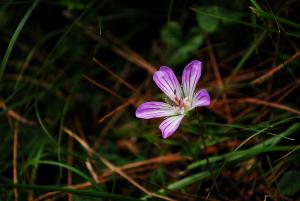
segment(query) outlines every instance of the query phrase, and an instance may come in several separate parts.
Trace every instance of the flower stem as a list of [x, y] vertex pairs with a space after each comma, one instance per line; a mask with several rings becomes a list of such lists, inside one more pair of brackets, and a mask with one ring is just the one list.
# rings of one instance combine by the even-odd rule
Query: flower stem
[[210, 195], [210, 193], [214, 188], [215, 187], [219, 195], [219, 190], [216, 182], [216, 178], [214, 172], [211, 167], [211, 165], [209, 161], [207, 150], [207, 147], [204, 132], [204, 126], [202, 121], [200, 117], [200, 115], [198, 109], [196, 109], [196, 114], [200, 129], [200, 134], [201, 140], [203, 144], [203, 148], [205, 158], [207, 163], [207, 167], [210, 173], [212, 178], [213, 178], [213, 183], [209, 190], [209, 192], [206, 199], [208, 199]]

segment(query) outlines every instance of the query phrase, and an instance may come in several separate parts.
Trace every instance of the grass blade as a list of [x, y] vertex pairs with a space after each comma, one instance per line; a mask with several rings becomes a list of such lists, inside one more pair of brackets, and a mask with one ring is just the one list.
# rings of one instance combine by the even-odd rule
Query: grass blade
[[17, 28], [12, 37], [10, 41], [7, 49], [1, 64], [0, 69], [0, 82], [2, 79], [2, 77], [6, 67], [8, 61], [13, 48], [25, 24], [32, 13], [33, 11], [36, 7], [40, 0], [35, 0], [31, 6], [27, 11], [17, 27]]
[[86, 196], [94, 197], [99, 198], [103, 198], [111, 200], [120, 201], [120, 200], [125, 201], [139, 201], [140, 199], [135, 198], [127, 196], [120, 195], [111, 193], [94, 191], [90, 190], [79, 190], [62, 187], [58, 186], [46, 185], [41, 185], [21, 184], [15, 184], [1, 183], [0, 186], [2, 186], [4, 188], [16, 188], [20, 189], [29, 190], [46, 191], [44, 192], [53, 191], [57, 191], [69, 193]]

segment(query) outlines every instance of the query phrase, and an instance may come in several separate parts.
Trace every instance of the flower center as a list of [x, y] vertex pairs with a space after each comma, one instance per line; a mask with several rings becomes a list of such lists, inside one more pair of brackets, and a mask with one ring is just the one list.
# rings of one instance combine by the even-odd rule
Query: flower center
[[180, 110], [178, 111], [182, 114], [183, 114], [188, 111], [190, 110], [191, 105], [191, 101], [189, 101], [189, 100], [186, 96], [183, 100], [180, 96], [179, 98], [176, 94], [175, 99], [176, 108]]

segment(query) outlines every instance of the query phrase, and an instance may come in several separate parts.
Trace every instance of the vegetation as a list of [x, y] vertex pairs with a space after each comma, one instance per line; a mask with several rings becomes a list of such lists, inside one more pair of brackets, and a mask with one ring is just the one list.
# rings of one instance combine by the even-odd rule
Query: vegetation
[[[0, 73], [0, 200], [129, 200], [300, 200], [299, 132], [300, 128], [300, 79], [299, 75], [300, 55], [300, 24], [299, 5], [297, 1], [236, 1], [162, 1], [32, 0], [17, 1], [13, 0], [0, 1], [1, 60]], [[183, 68], [194, 59], [203, 61], [202, 76], [196, 89], [207, 88], [212, 101], [209, 107], [202, 107], [184, 119], [176, 133], [164, 140], [158, 127], [160, 119], [142, 120], [135, 117], [135, 109], [144, 101], [162, 101], [165, 97], [152, 80], [152, 74], [164, 65], [170, 66], [180, 78]]]

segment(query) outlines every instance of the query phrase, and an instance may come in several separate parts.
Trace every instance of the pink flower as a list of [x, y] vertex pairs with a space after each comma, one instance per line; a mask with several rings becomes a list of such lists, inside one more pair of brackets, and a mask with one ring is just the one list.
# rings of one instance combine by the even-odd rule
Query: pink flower
[[172, 135], [178, 128], [183, 118], [188, 112], [197, 107], [202, 106], [208, 106], [210, 103], [210, 97], [206, 89], [202, 89], [195, 93], [196, 85], [201, 75], [201, 70], [202, 62], [195, 60], [191, 62], [184, 68], [182, 78], [182, 85], [180, 85], [173, 71], [169, 67], [163, 66], [157, 71], [153, 74], [153, 79], [156, 84], [167, 96], [171, 101], [171, 103], [157, 102], [146, 102], [142, 104], [137, 108], [136, 113], [136, 117], [146, 119], [164, 117], [165, 119], [160, 125], [159, 127], [162, 132], [162, 137], [166, 138]]

